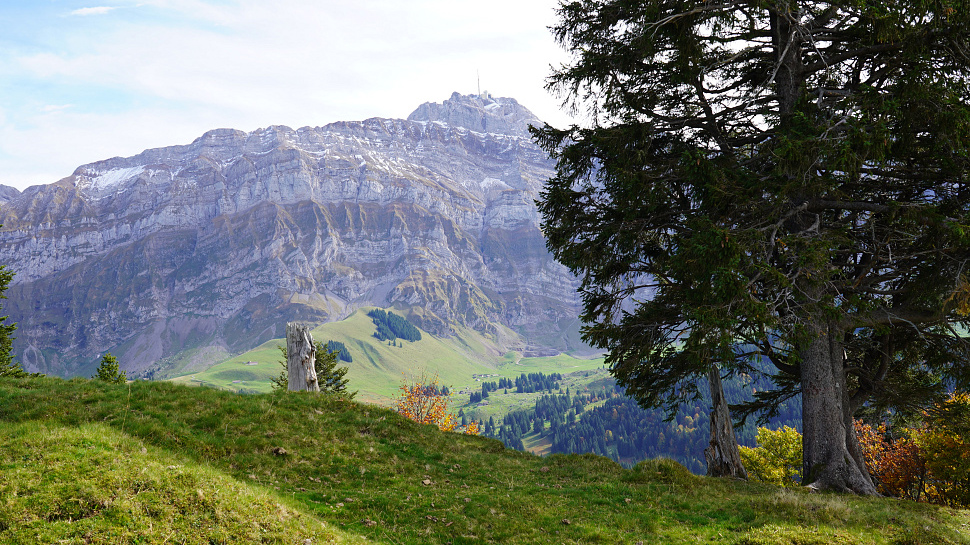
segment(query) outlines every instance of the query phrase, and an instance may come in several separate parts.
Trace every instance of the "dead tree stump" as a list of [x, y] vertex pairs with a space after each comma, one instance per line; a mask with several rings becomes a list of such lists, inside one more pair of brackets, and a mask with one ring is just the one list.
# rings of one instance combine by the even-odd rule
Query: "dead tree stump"
[[286, 323], [288, 391], [320, 391], [318, 380], [315, 370], [316, 348], [308, 326], [295, 323]]
[[729, 411], [728, 405], [724, 396], [720, 373], [720, 369], [716, 366], [712, 366], [708, 374], [712, 404], [710, 416], [711, 437], [709, 446], [704, 452], [707, 464], [707, 475], [718, 477], [732, 477], [740, 479], [747, 479], [747, 473], [742, 463]]

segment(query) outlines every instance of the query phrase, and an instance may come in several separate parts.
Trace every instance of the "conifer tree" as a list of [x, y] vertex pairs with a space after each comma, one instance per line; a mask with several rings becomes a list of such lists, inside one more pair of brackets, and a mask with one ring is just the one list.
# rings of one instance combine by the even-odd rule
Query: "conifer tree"
[[550, 76], [549, 87], [564, 96], [566, 105], [589, 116], [589, 126], [535, 131], [538, 142], [557, 159], [557, 175], [547, 183], [539, 204], [550, 250], [582, 279], [586, 341], [608, 351], [607, 364], [625, 390], [645, 405], [672, 407], [697, 395], [697, 378], [712, 373], [755, 373], [754, 357], [773, 363], [775, 389], [761, 392], [748, 408], [767, 414], [782, 401], [800, 393], [803, 401], [803, 483], [814, 487], [874, 494], [851, 419], [865, 403], [899, 406], [928, 403], [949, 384], [965, 390], [970, 382], [968, 344], [959, 333], [970, 311], [970, 83], [970, 4], [965, 0], [876, 2], [785, 0], [693, 1], [574, 0], [562, 2], [553, 35], [574, 57]]
[[[320, 391], [343, 394], [347, 399], [353, 399], [357, 392], [348, 392], [346, 387], [349, 380], [345, 376], [349, 369], [348, 367], [339, 367], [338, 362], [340, 350], [328, 351], [326, 344], [319, 341], [315, 343], [316, 347], [314, 366]], [[281, 364], [283, 369], [278, 377], [272, 380], [274, 389], [286, 391], [288, 387], [287, 360], [287, 350], [285, 346], [277, 346], [282, 356]]]
[[[8, 316], [2, 316], [0, 319], [0, 377], [7, 376], [22, 378], [31, 375], [24, 371], [20, 365], [14, 359], [12, 352], [13, 333], [17, 328], [16, 323], [7, 323]], [[4, 266], [0, 264], [0, 299], [6, 299], [5, 293], [14, 276], [14, 272], [9, 270]]]
[[126, 372], [120, 369], [117, 358], [109, 352], [103, 355], [95, 375], [92, 379], [100, 380], [105, 382], [117, 384], [124, 384], [126, 381]]

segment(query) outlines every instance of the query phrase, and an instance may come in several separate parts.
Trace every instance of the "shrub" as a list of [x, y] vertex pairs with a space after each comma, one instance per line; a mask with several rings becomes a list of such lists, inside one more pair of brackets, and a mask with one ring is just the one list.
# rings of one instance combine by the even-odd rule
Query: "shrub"
[[879, 492], [885, 495], [917, 501], [926, 500], [927, 468], [925, 459], [914, 438], [918, 434], [918, 430], [904, 428], [899, 436], [890, 439], [885, 423], [874, 430], [871, 426], [855, 421], [856, 431], [862, 448], [867, 468], [875, 483]]
[[963, 393], [954, 395], [929, 409], [924, 415], [924, 423], [918, 428], [904, 428], [896, 433], [889, 433], [884, 423], [874, 430], [868, 425], [856, 422], [857, 431], [866, 459], [867, 466], [881, 493], [890, 496], [957, 507], [970, 506], [970, 401], [970, 396]]
[[473, 420], [464, 428], [460, 428], [457, 417], [449, 411], [450, 395], [443, 392], [436, 375], [430, 379], [424, 376], [416, 380], [409, 380], [405, 379], [400, 387], [401, 393], [396, 405], [396, 411], [403, 416], [413, 421], [425, 424], [433, 424], [443, 431], [461, 431], [470, 435], [478, 435], [480, 431], [479, 424]]
[[740, 446], [740, 453], [742, 462], [750, 475], [762, 481], [780, 486], [793, 487], [799, 485], [801, 480], [802, 456], [802, 436], [796, 429], [787, 426], [777, 430], [759, 427], [756, 436], [756, 440], [759, 446], [755, 448]]
[[949, 399], [931, 409], [927, 415], [927, 425], [915, 439], [925, 460], [927, 471], [930, 477], [929, 498], [931, 502], [957, 507], [970, 507], [970, 394], [953, 394]]

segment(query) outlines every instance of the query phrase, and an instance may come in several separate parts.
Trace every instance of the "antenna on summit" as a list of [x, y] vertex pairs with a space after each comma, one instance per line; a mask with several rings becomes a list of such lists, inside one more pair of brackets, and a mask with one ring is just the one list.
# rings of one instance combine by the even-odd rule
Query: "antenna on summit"
[[478, 89], [478, 97], [483, 100], [491, 100], [491, 96], [487, 90], [483, 92], [481, 89], [480, 80], [480, 71], [476, 68], [477, 83]]

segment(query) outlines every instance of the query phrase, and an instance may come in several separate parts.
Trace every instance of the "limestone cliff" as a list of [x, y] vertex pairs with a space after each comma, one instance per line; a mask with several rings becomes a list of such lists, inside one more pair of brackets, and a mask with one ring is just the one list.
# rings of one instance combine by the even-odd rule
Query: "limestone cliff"
[[494, 335], [504, 326], [522, 334], [529, 343], [559, 349], [571, 348], [564, 330], [574, 326], [579, 307], [575, 279], [546, 252], [533, 199], [555, 165], [529, 138], [525, 128], [539, 120], [512, 99], [454, 95], [442, 105], [423, 104], [407, 119], [372, 119], [296, 129], [276, 125], [249, 133], [227, 129], [212, 130], [190, 144], [149, 150], [133, 157], [108, 159], [79, 167], [72, 176], [52, 184], [0, 193], [0, 260], [17, 273], [3, 308], [19, 326], [14, 350], [28, 369], [64, 375], [87, 369], [103, 351], [113, 351], [134, 376], [165, 358], [188, 349], [216, 345], [239, 351], [281, 334], [286, 320], [335, 320], [361, 305], [396, 306], [429, 331], [446, 336], [458, 323]]

